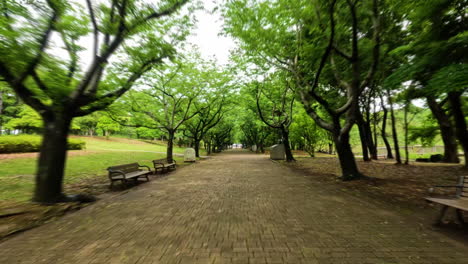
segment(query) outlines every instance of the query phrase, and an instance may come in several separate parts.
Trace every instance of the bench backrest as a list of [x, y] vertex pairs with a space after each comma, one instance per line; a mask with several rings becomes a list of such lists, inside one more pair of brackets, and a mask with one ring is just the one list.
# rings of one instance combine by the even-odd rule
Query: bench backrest
[[140, 170], [139, 169], [139, 164], [137, 163], [132, 163], [128, 164], [125, 164], [121, 165], [113, 166], [107, 168], [108, 171], [115, 170], [123, 171], [125, 173], [136, 171]]
[[460, 191], [460, 198], [464, 199], [468, 199], [468, 176], [461, 176], [460, 181], [460, 185], [462, 185], [463, 186]]
[[173, 159], [171, 158], [162, 158], [164, 159], [159, 159], [153, 160], [153, 163], [173, 163]]

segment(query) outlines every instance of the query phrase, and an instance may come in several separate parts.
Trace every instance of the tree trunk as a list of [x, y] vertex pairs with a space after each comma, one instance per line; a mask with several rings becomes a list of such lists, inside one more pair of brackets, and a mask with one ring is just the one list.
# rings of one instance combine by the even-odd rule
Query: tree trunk
[[387, 138], [386, 129], [388, 113], [387, 107], [386, 109], [384, 106], [382, 101], [382, 108], [384, 113], [383, 116], [381, 133], [385, 146], [387, 150], [387, 158], [389, 159], [394, 159], [392, 151], [391, 146]]
[[[0, 117], [2, 116], [3, 110], [3, 93], [4, 92], [0, 91]], [[2, 135], [2, 120], [0, 120], [0, 135]]]
[[437, 103], [434, 97], [428, 95], [427, 99], [428, 105], [433, 115], [436, 119], [438, 123], [442, 139], [444, 143], [444, 157], [443, 161], [450, 163], [459, 163], [460, 161], [458, 157], [458, 146], [456, 140], [455, 132], [450, 121], [450, 117], [446, 113], [442, 106]]
[[404, 145], [405, 151], [405, 160], [404, 164], [407, 165], [409, 164], [409, 155], [408, 142], [409, 144], [408, 137], [409, 132], [408, 130], [409, 126], [408, 117], [409, 106], [410, 102], [405, 102], [404, 113], [404, 139], [405, 147]]
[[395, 151], [396, 164], [401, 164], [401, 157], [399, 147], [397, 134], [396, 127], [396, 121], [393, 107], [393, 103], [390, 94], [390, 93], [387, 89], [387, 94], [390, 107], [390, 111], [392, 124], [392, 135], [394, 143]]
[[200, 144], [200, 140], [194, 140], [194, 148], [197, 159], [198, 158], [200, 157], [199, 152]]
[[462, 109], [461, 97], [462, 93], [460, 92], [450, 92], [448, 95], [449, 99], [452, 109], [453, 118], [455, 122], [455, 131], [459, 142], [462, 147], [464, 152], [465, 162], [465, 167], [468, 168], [468, 136], [467, 125], [465, 120], [465, 116]]
[[166, 156], [168, 160], [172, 160], [173, 158], [173, 143], [174, 139], [175, 131], [171, 130], [168, 130], [168, 135], [167, 148], [167, 152]]
[[281, 127], [281, 131], [284, 147], [285, 147], [286, 161], [290, 162], [295, 160], [292, 153], [290, 146], [289, 137], [289, 132], [287, 128], [283, 127]]
[[342, 180], [347, 181], [357, 179], [363, 175], [359, 171], [356, 163], [354, 155], [352, 152], [351, 146], [349, 142], [349, 132], [344, 134], [340, 134], [339, 130], [334, 133], [334, 140], [336, 149], [341, 167], [342, 173]]
[[364, 123], [364, 128], [367, 142], [367, 146], [369, 149], [371, 159], [377, 160], [378, 159], [377, 154], [376, 141], [375, 144], [372, 136], [372, 132], [370, 124], [370, 119]]
[[64, 201], [66, 200], [62, 186], [66, 161], [67, 143], [67, 139], [71, 122], [71, 118], [56, 116], [56, 117], [44, 119], [44, 128], [43, 139], [40, 151], [37, 168], [35, 190], [33, 200], [34, 202], [45, 203], [54, 203]]
[[364, 124], [365, 123], [361, 112], [358, 107], [356, 113], [356, 123], [358, 127], [361, 145], [363, 157], [364, 162], [365, 161], [370, 161], [368, 150], [367, 139], [367, 137]]

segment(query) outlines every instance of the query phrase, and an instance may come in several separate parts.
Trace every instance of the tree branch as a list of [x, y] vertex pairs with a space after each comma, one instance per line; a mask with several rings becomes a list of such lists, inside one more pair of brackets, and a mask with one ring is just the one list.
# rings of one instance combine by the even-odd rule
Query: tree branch
[[50, 7], [52, 8], [53, 12], [52, 16], [49, 21], [48, 25], [45, 31], [42, 35], [37, 41], [39, 44], [39, 49], [38, 49], [36, 57], [32, 59], [32, 60], [25, 68], [24, 72], [21, 74], [19, 76], [15, 81], [17, 83], [22, 83], [35, 69], [38, 64], [43, 56], [44, 51], [48, 43], [51, 33], [58, 18], [58, 14], [56, 9], [51, 5], [50, 1], [48, 1]]
[[98, 28], [94, 12], [92, 5], [91, 0], [86, 0], [88, 10], [90, 18], [91, 21], [93, 26], [94, 40], [94, 45], [93, 54], [95, 58], [98, 54], [98, 45], [99, 47], [98, 38]]

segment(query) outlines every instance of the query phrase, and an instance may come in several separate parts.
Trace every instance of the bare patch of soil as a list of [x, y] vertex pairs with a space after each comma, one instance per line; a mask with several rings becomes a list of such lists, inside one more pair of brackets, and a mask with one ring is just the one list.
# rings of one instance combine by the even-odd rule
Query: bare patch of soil
[[[456, 185], [459, 176], [468, 174], [468, 171], [461, 165], [456, 164], [422, 163], [413, 163], [409, 165], [395, 165], [393, 161], [389, 160], [366, 162], [358, 161], [358, 166], [361, 172], [370, 178], [347, 182], [343, 182], [336, 178], [342, 173], [337, 159], [333, 157], [317, 157], [315, 158], [298, 158], [298, 161], [294, 163], [286, 163], [290, 166], [305, 172], [315, 180], [338, 183], [344, 187], [371, 194], [374, 197], [379, 197], [383, 200], [407, 207], [428, 207], [423, 198], [431, 195], [428, 189], [436, 185]], [[452, 195], [456, 192], [454, 188], [436, 188], [437, 191], [435, 195]]]

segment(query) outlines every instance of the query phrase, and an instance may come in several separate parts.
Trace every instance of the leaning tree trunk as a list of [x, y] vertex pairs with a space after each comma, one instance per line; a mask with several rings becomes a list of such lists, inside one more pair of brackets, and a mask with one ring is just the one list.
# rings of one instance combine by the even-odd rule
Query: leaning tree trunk
[[384, 112], [383, 116], [381, 134], [382, 138], [384, 142], [385, 146], [387, 150], [387, 158], [389, 159], [394, 159], [392, 151], [391, 146], [387, 138], [386, 130], [387, 122], [388, 112], [387, 108], [384, 107], [382, 102], [383, 113]]
[[292, 153], [290, 146], [289, 137], [289, 132], [287, 128], [283, 127], [281, 127], [281, 130], [284, 147], [285, 147], [286, 161], [290, 162], [295, 160]]
[[450, 103], [452, 108], [452, 112], [455, 123], [455, 129], [458, 140], [463, 149], [464, 153], [465, 161], [465, 167], [468, 168], [468, 135], [467, 126], [462, 108], [461, 97], [462, 92], [451, 92], [448, 94]]
[[[374, 142], [372, 134], [371, 126], [370, 125], [370, 121], [366, 121], [364, 124], [364, 128], [366, 137], [367, 145], [368, 148], [370, 153], [371, 159], [377, 160], [378, 159], [377, 154], [377, 141]], [[369, 118], [368, 120], [370, 120]]]
[[347, 181], [352, 180], [360, 178], [363, 175], [359, 172], [351, 146], [349, 142], [349, 132], [345, 133], [340, 133], [339, 129], [333, 133], [335, 145], [341, 167], [342, 173], [342, 180]]
[[166, 156], [168, 160], [172, 160], [173, 158], [173, 143], [174, 139], [175, 131], [171, 130], [168, 130], [168, 137], [167, 148], [167, 152]]
[[393, 107], [393, 103], [389, 91], [387, 91], [388, 98], [390, 107], [390, 111], [392, 124], [392, 135], [394, 143], [395, 151], [396, 164], [401, 164], [401, 158], [399, 146], [398, 141], [396, 126], [396, 120]]
[[460, 161], [458, 157], [458, 146], [456, 140], [456, 136], [449, 117], [444, 110], [435, 99], [434, 97], [430, 96], [426, 98], [430, 109], [433, 115], [436, 119], [438, 123], [441, 135], [444, 145], [444, 157], [443, 161], [449, 163], [459, 163]]
[[44, 117], [44, 126], [43, 139], [40, 151], [36, 176], [36, 181], [33, 201], [41, 203], [53, 203], [65, 201], [66, 197], [63, 193], [63, 184], [64, 171], [66, 162], [67, 142], [68, 133], [70, 128], [71, 118], [67, 118], [62, 116], [52, 115], [49, 117]]

